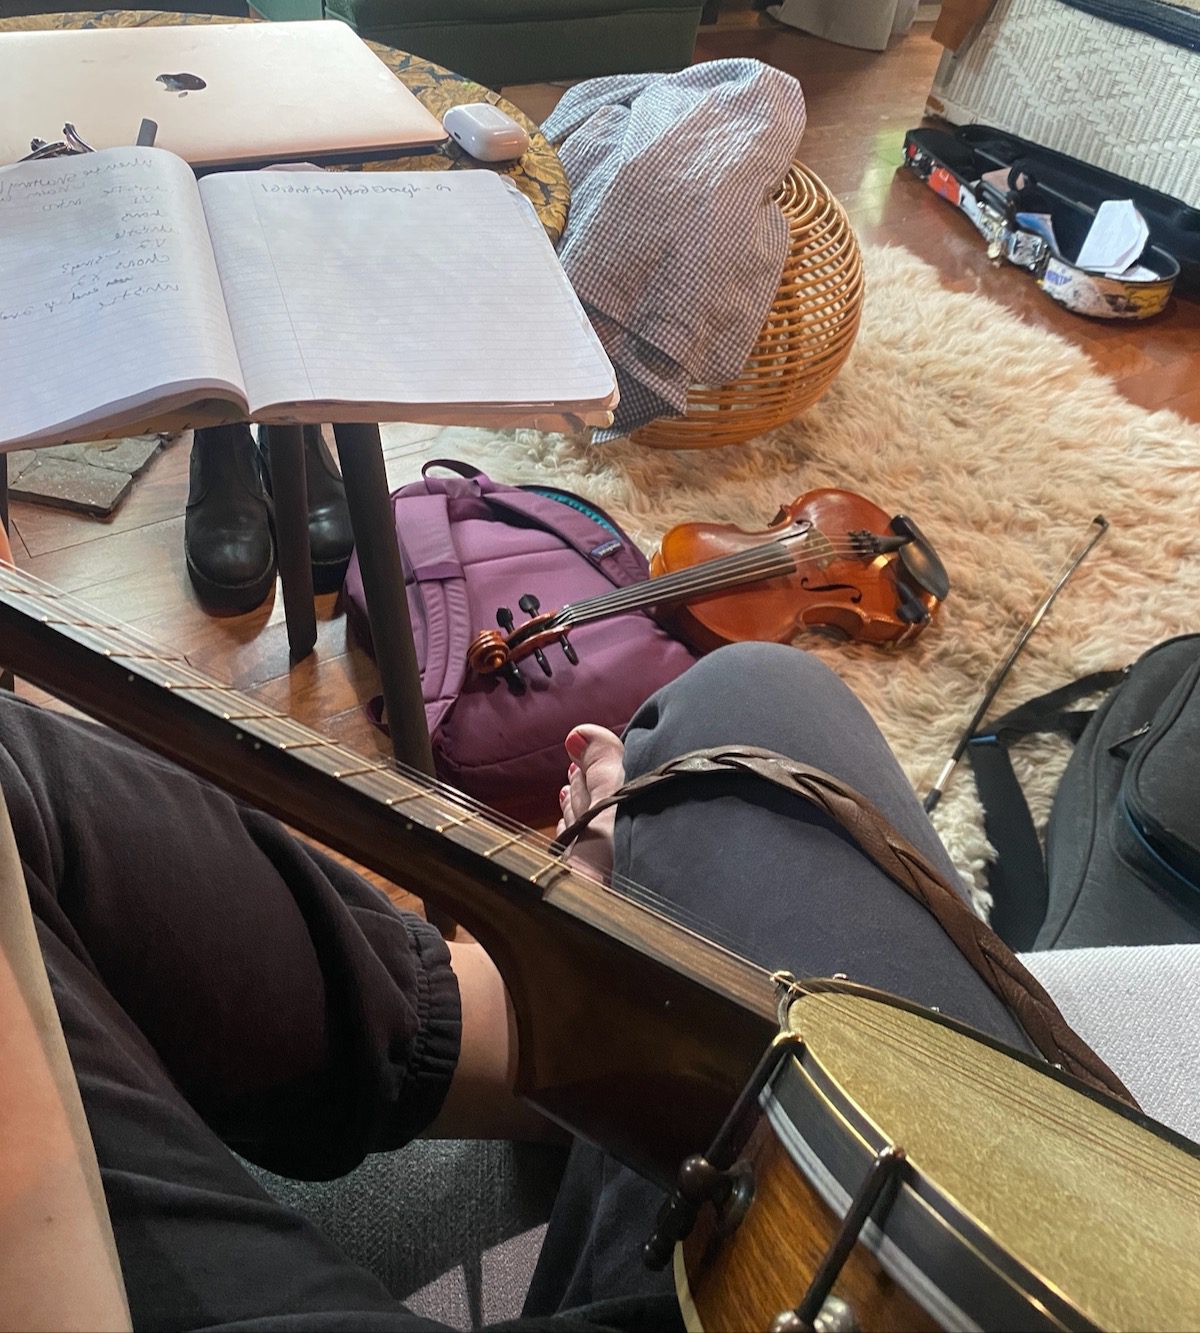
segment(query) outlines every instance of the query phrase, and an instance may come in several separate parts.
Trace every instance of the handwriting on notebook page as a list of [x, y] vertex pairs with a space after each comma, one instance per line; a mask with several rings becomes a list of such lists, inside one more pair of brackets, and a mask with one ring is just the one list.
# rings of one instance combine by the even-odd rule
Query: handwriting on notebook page
[[213, 174], [200, 180], [201, 193], [252, 410], [303, 401], [400, 406], [380, 419], [404, 419], [403, 405], [596, 402], [612, 393], [613, 373], [532, 209], [502, 178], [489, 171], [412, 173], [355, 179], [282, 172]]
[[564, 416], [604, 415], [616, 388], [611, 368], [529, 203], [493, 172], [408, 173], [385, 178], [295, 171], [219, 173], [197, 182], [185, 162], [162, 150], [135, 147], [0, 167], [0, 361], [6, 371], [6, 395], [0, 407], [0, 448], [84, 439], [153, 421], [208, 421], [245, 413], [268, 419], [485, 419], [498, 413], [537, 421], [562, 406]]
[[192, 174], [185, 164], [165, 154], [131, 150], [20, 164], [0, 170], [0, 362], [5, 368], [4, 436], [13, 438], [87, 415], [102, 406], [162, 390], [172, 384], [208, 379], [240, 386], [240, 375]]

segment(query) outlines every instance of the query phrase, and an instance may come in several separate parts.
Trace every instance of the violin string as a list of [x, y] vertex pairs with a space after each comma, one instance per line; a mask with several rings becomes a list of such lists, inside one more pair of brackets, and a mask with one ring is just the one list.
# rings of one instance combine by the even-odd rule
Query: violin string
[[554, 617], [557, 624], [575, 625], [642, 605], [681, 598], [774, 576], [786, 576], [807, 565], [838, 558], [855, 557], [867, 562], [875, 560], [879, 554], [864, 551], [852, 542], [840, 547], [830, 543], [819, 552], [808, 555], [794, 555], [781, 543], [770, 543], [753, 551], [700, 564], [670, 575], [658, 576], [582, 602], [567, 605]]
[[572, 626], [648, 604], [686, 599], [690, 595], [748, 583], [772, 576], [781, 576], [794, 572], [801, 562], [790, 559], [784, 550], [737, 564], [726, 564], [720, 568], [702, 567], [703, 572], [662, 576], [631, 585], [617, 592], [603, 594], [589, 600], [564, 607], [558, 619]]
[[564, 609], [563, 620], [572, 627], [648, 605], [687, 600], [704, 594], [747, 585], [774, 577], [784, 577], [796, 572], [803, 562], [775, 560], [723, 571], [718, 575], [709, 574], [674, 581], [668, 586], [659, 585], [656, 580], [637, 585], [637, 591], [611, 595], [584, 608], [576, 606]]
[[[249, 704], [260, 711], [257, 716], [243, 720], [285, 725], [295, 735], [311, 735], [316, 743], [353, 765], [369, 757], [331, 739], [194, 667], [185, 655], [164, 653], [161, 645], [135, 627], [100, 612], [87, 603], [28, 572], [0, 564], [0, 590], [28, 594], [30, 586], [41, 600], [50, 602], [53, 615], [62, 615], [62, 624], [95, 631], [111, 641], [109, 649], [113, 656], [148, 660], [167, 668], [180, 677], [179, 685], [197, 688], [217, 688], [234, 700]], [[690, 921], [693, 931], [737, 954], [737, 942], [728, 932], [690, 910], [620, 873], [602, 877], [584, 862], [566, 859], [555, 840], [492, 808], [452, 786], [400, 762], [391, 756], [382, 756], [367, 769], [367, 775], [399, 777], [429, 799], [442, 801], [452, 810], [466, 812], [476, 826], [483, 821], [488, 827], [516, 836], [513, 846], [561, 864], [576, 876], [644, 906], [686, 928]], [[15, 575], [15, 584], [5, 588], [4, 580]]]
[[776, 539], [747, 551], [706, 561], [666, 575], [662, 575], [570, 606], [574, 610], [645, 593], [647, 583], [652, 583], [658, 588], [666, 587], [673, 593], [676, 585], [698, 578], [704, 580], [714, 572], [729, 570], [753, 570], [757, 567], [768, 568], [779, 564], [784, 570], [834, 557], [852, 556], [876, 558], [874, 554], [864, 552], [859, 545], [850, 540], [835, 543], [822, 538], [821, 550], [809, 554], [793, 552], [787, 539]]

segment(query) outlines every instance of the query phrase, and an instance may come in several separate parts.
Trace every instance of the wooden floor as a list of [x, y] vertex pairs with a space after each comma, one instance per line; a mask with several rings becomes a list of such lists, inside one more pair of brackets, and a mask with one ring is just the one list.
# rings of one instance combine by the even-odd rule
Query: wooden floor
[[[935, 266], [947, 287], [988, 295], [1033, 324], [1056, 332], [1083, 349], [1130, 400], [1148, 409], [1169, 408], [1200, 423], [1200, 304], [1177, 299], [1162, 318], [1134, 327], [1083, 320], [1056, 307], [1022, 272], [989, 264], [978, 236], [963, 217], [906, 173], [897, 173], [904, 131], [919, 123], [940, 50], [930, 39], [928, 26], [919, 26], [883, 54], [855, 51], [799, 34], [760, 15], [734, 10], [715, 27], [701, 29], [696, 59], [751, 56], [785, 69], [801, 80], [809, 109], [801, 156], [846, 205], [861, 241], [904, 246]], [[183, 554], [183, 514], [187, 491], [187, 449], [176, 445], [154, 462], [111, 522], [101, 522], [27, 504], [13, 503], [14, 548], [19, 565], [140, 628], [190, 657], [193, 663], [364, 750], [381, 749], [383, 743], [361, 714], [360, 703], [378, 689], [371, 660], [351, 642], [332, 595], [319, 599], [319, 641], [315, 654], [291, 668], [279, 595], [253, 614], [215, 619], [198, 607], [186, 575]], [[516, 97], [537, 117], [550, 109], [545, 88], [517, 92]], [[408, 449], [422, 438], [422, 427], [407, 433]]]

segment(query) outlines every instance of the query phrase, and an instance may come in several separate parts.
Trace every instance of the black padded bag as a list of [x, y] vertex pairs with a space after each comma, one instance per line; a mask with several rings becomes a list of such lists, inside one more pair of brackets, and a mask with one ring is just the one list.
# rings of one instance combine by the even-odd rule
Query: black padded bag
[[[1094, 674], [1019, 706], [973, 738], [969, 750], [984, 807], [988, 835], [999, 855], [990, 878], [994, 901], [991, 925], [1011, 948], [1035, 950], [1200, 941], [1200, 633], [1157, 644], [1123, 672]], [[1029, 812], [1008, 758], [1007, 746], [1023, 735], [1056, 730], [1076, 738], [1076, 746], [1056, 793], [1046, 831], [1044, 862]], [[1106, 687], [1109, 695], [1095, 712], [1070, 711], [1070, 703]]]

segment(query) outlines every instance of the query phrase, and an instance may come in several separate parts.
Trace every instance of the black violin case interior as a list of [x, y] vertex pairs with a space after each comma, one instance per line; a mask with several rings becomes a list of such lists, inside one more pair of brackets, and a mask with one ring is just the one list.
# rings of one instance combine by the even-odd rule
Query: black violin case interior
[[[1200, 212], [1179, 200], [985, 125], [913, 129], [905, 137], [904, 165], [969, 218], [986, 241], [989, 255], [1029, 270], [1045, 293], [1076, 313], [1107, 319], [1145, 319], [1163, 310], [1176, 283], [1181, 291], [1200, 293]], [[1082, 270], [1074, 263], [1100, 204], [1109, 199], [1132, 199], [1149, 227], [1150, 237], [1138, 263], [1151, 274], [1138, 281]], [[1016, 214], [1050, 214], [1057, 245], [1017, 221]], [[1004, 184], [981, 178], [1000, 169], [1007, 173]]]

